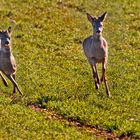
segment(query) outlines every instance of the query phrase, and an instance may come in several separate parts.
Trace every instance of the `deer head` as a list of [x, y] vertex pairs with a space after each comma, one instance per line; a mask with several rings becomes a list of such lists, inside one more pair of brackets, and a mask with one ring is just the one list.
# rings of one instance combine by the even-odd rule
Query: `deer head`
[[91, 24], [92, 24], [93, 28], [93, 34], [98, 35], [96, 36], [100, 36], [102, 34], [103, 26], [103, 22], [107, 14], [107, 12], [104, 13], [104, 14], [98, 17], [94, 17], [87, 13], [87, 17]]

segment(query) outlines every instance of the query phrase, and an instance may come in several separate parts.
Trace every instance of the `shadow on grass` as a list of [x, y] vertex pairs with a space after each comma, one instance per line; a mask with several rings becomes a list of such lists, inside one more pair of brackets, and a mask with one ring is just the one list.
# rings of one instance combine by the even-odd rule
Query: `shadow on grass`
[[110, 131], [105, 130], [97, 126], [93, 126], [89, 124], [86, 123], [86, 119], [83, 123], [79, 117], [80, 116], [69, 117], [65, 117], [64, 113], [63, 115], [55, 112], [55, 111], [49, 109], [48, 106], [48, 102], [54, 100], [56, 100], [52, 97], [46, 96], [42, 96], [38, 98], [36, 102], [28, 103], [28, 106], [33, 110], [38, 111], [36, 112], [41, 112], [46, 113], [47, 117], [55, 120], [58, 120], [66, 124], [68, 124], [73, 127], [76, 127], [78, 129], [84, 130], [91, 133], [104, 138], [113, 140], [114, 139], [122, 139], [120, 140], [131, 139], [131, 138], [138, 139], [136, 138], [134, 133], [130, 131], [124, 134], [120, 135], [118, 135], [115, 133], [110, 129]]
[[126, 139], [124, 138], [128, 139], [126, 138], [133, 139], [139, 140], [140, 138], [134, 134], [136, 133], [131, 130], [126, 131], [128, 132], [123, 133], [118, 137], [121, 139]]
[[39, 98], [38, 98], [36, 102], [30, 103], [32, 102], [28, 103], [29, 107], [31, 105], [39, 106], [38, 107], [43, 109], [47, 109], [47, 103], [52, 99], [48, 96], [43, 96]]

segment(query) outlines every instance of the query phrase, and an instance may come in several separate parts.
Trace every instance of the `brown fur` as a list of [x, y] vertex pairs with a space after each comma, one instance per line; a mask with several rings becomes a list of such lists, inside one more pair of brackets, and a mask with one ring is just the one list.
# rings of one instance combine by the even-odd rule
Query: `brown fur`
[[[93, 74], [93, 77], [95, 81], [95, 86], [97, 90], [99, 87], [100, 82], [104, 81], [106, 89], [106, 92], [109, 97], [110, 95], [110, 93], [105, 73], [106, 71], [106, 67], [108, 55], [108, 45], [106, 40], [102, 37], [103, 23], [104, 19], [106, 15], [106, 13], [105, 13], [101, 16], [97, 18], [95, 17], [93, 17], [87, 13], [87, 17], [89, 21], [90, 21], [93, 26], [94, 32], [93, 30], [93, 35], [86, 38], [83, 42], [83, 46], [84, 52], [87, 58], [89, 63], [91, 66]], [[99, 78], [96, 64], [98, 63], [102, 63], [102, 74], [101, 81]]]
[[17, 89], [22, 96], [23, 94], [19, 88], [18, 85], [15, 80], [16, 76], [16, 62], [14, 57], [12, 53], [11, 35], [11, 27], [10, 27], [5, 31], [1, 31], [0, 34], [0, 72], [1, 70], [0, 75], [1, 77], [5, 86], [8, 86], [8, 84], [6, 80], [3, 76], [2, 73], [6, 75], [8, 79], [12, 82], [14, 87], [13, 89], [13, 93], [15, 93], [15, 89], [17, 88]]

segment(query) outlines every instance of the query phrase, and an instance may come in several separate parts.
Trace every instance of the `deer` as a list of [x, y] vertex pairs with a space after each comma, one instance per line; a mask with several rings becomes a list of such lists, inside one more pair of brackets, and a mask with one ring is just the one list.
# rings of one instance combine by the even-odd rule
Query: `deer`
[[9, 26], [7, 30], [4, 30], [0, 31], [0, 77], [1, 77], [3, 82], [6, 87], [8, 87], [8, 84], [6, 80], [3, 75], [4, 74], [13, 84], [13, 93], [15, 93], [17, 89], [20, 94], [20, 95], [24, 95], [23, 94], [19, 88], [19, 87], [16, 81], [16, 62], [12, 52], [12, 44], [11, 40], [12, 28], [10, 27]]
[[[104, 82], [106, 90], [106, 93], [109, 98], [111, 96], [108, 85], [106, 75], [106, 68], [108, 57], [108, 44], [106, 40], [102, 35], [103, 27], [103, 23], [107, 14], [107, 12], [105, 12], [105, 13], [98, 17], [95, 17], [91, 15], [88, 13], [87, 14], [86, 12], [88, 21], [92, 24], [93, 28], [93, 35], [90, 36], [85, 39], [84, 38], [83, 44], [83, 48], [85, 56], [86, 56], [89, 63], [91, 67], [96, 89], [99, 89], [99, 86], [101, 82]], [[102, 75], [100, 80], [99, 78], [97, 67], [97, 64], [100, 63], [102, 64]]]

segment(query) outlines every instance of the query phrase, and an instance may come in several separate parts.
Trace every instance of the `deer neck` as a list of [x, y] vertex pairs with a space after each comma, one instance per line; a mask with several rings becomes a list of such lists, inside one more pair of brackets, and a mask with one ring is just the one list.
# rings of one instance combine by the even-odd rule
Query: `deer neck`
[[95, 40], [100, 42], [102, 39], [102, 34], [99, 35], [93, 34], [94, 41]]
[[11, 47], [7, 47], [9, 48], [0, 48], [0, 52], [7, 55], [11, 55], [12, 52]]

